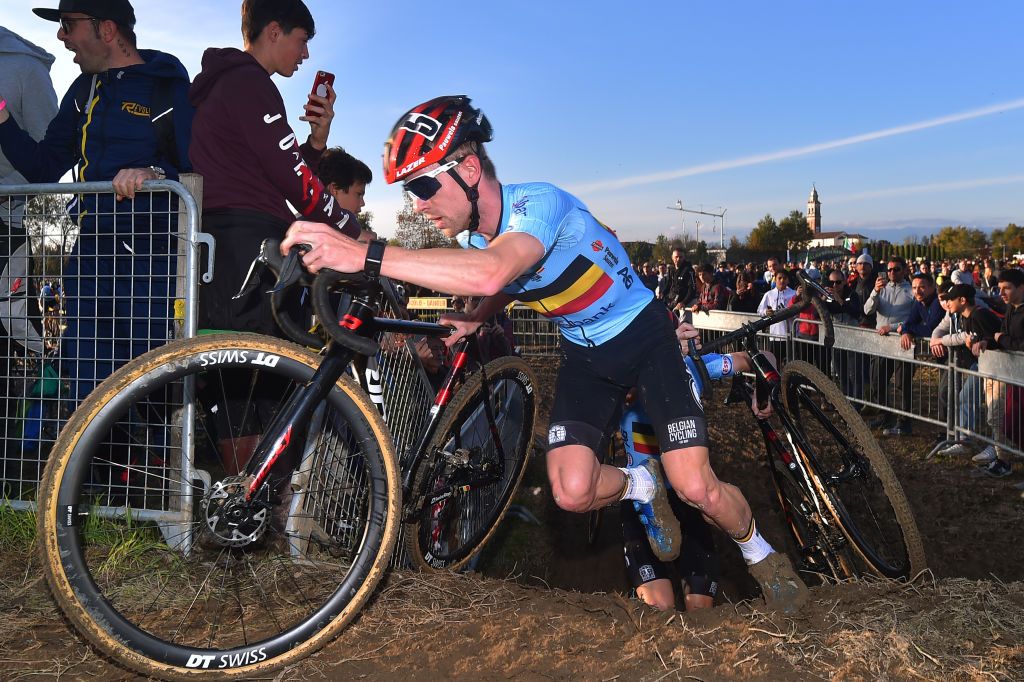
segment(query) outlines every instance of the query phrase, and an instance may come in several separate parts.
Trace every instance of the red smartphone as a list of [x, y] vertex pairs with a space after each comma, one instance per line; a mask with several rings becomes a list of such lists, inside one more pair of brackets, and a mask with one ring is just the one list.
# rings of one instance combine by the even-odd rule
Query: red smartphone
[[315, 79], [310, 94], [321, 97], [328, 97], [327, 85], [333, 87], [335, 79], [335, 75], [329, 72], [323, 71], [317, 71]]
[[[336, 76], [332, 73], [324, 71], [317, 71], [310, 94], [321, 97], [328, 97], [328, 85], [333, 86]], [[310, 113], [309, 116], [319, 117], [319, 114]]]

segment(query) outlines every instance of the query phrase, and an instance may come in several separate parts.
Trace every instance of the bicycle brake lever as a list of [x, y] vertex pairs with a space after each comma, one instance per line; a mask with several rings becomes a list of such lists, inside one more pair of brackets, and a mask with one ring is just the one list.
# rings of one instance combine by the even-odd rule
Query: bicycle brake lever
[[268, 266], [261, 249], [260, 253], [251, 263], [246, 276], [239, 291], [231, 299], [236, 300], [248, 295], [255, 290], [258, 279], [255, 275], [257, 265]]
[[274, 287], [268, 293], [277, 293], [285, 290], [296, 283], [302, 276], [304, 272], [300, 261], [301, 255], [311, 250], [310, 244], [298, 244], [290, 249], [282, 264], [278, 279]]

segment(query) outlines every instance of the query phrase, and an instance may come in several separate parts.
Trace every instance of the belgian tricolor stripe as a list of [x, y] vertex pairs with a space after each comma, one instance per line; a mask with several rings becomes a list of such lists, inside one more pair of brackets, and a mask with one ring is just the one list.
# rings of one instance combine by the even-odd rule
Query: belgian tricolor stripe
[[544, 287], [521, 294], [517, 294], [517, 298], [531, 308], [547, 317], [570, 315], [584, 310], [600, 298], [612, 286], [612, 280], [598, 265], [580, 254], [554, 282]]
[[631, 425], [634, 449], [638, 454], [652, 455], [656, 455], [660, 454], [660, 450], [656, 436], [652, 425], [638, 422], [633, 422]]

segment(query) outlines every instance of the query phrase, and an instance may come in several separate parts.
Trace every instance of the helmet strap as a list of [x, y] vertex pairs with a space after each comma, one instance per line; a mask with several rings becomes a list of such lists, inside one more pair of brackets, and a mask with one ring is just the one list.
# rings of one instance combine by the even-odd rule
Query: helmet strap
[[478, 230], [480, 218], [478, 205], [479, 197], [479, 179], [473, 186], [469, 186], [453, 167], [447, 171], [463, 189], [471, 205], [471, 214], [468, 229], [470, 233]]

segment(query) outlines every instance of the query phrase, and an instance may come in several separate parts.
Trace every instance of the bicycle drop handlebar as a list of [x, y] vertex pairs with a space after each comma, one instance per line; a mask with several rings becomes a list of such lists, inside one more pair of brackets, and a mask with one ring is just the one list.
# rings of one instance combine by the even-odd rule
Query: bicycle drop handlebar
[[[689, 355], [693, 360], [701, 379], [703, 393], [709, 384], [709, 376], [702, 356], [735, 342], [749, 338], [777, 323], [796, 317], [817, 299], [823, 300], [829, 304], [837, 301], [831, 293], [809, 278], [799, 270], [796, 275], [801, 284], [803, 295], [798, 304], [775, 312], [771, 315], [744, 324], [738, 329], [703, 345], [701, 349], [697, 350], [695, 340], [689, 339]], [[824, 324], [831, 321], [827, 308], [819, 304], [818, 310]], [[830, 348], [833, 339], [830, 334], [826, 334], [825, 345]], [[831, 330], [831, 325], [826, 326]], [[758, 401], [763, 405], [763, 400]]]
[[[272, 310], [276, 322], [291, 339], [305, 346], [320, 347], [324, 345], [324, 337], [307, 330], [291, 318], [286, 294], [294, 285], [309, 288], [313, 308], [321, 327], [329, 338], [341, 346], [365, 356], [375, 355], [380, 347], [373, 334], [380, 331], [391, 331], [397, 333], [419, 333], [430, 336], [443, 337], [454, 331], [453, 327], [424, 322], [376, 317], [382, 298], [387, 296], [381, 281], [362, 272], [344, 273], [329, 269], [321, 269], [315, 276], [304, 268], [301, 259], [304, 249], [300, 246], [292, 247], [287, 256], [281, 256], [279, 239], [267, 239], [262, 243], [259, 255], [253, 262], [240, 291], [235, 298], [246, 295], [256, 289], [259, 279], [255, 274], [257, 264], [267, 268], [276, 276], [275, 286], [270, 290]], [[331, 296], [336, 292], [351, 295], [351, 300], [340, 318], [337, 298]]]
[[[813, 299], [821, 299], [828, 303], [833, 303], [837, 301], [832, 294], [810, 279], [801, 271], [796, 272], [804, 293], [798, 304], [782, 309], [760, 319], [746, 323], [736, 330], [703, 345], [700, 351], [701, 355], [707, 354], [727, 345], [763, 331], [769, 328], [774, 324], [796, 317], [813, 303]], [[828, 310], [822, 306], [819, 313], [828, 316]]]
[[[342, 273], [325, 268], [314, 276], [304, 268], [301, 261], [302, 247], [294, 246], [286, 257], [280, 254], [280, 240], [266, 238], [261, 245], [260, 253], [251, 265], [244, 283], [235, 298], [239, 298], [253, 291], [260, 280], [255, 276], [257, 264], [266, 267], [276, 276], [276, 284], [269, 292], [275, 321], [288, 336], [301, 345], [318, 347], [323, 345], [323, 339], [318, 335], [306, 330], [288, 315], [285, 294], [296, 285], [310, 288], [314, 311], [323, 328], [331, 339], [343, 346], [362, 355], [375, 355], [380, 345], [372, 338], [355, 333], [364, 321], [349, 315], [339, 318], [330, 296], [333, 287], [341, 285], [350, 293], [376, 299], [380, 292], [380, 283], [362, 273]], [[368, 317], [372, 317], [374, 311], [370, 309]]]

